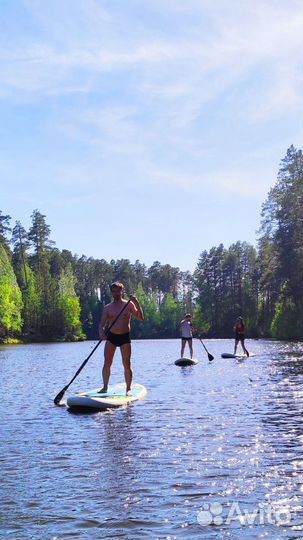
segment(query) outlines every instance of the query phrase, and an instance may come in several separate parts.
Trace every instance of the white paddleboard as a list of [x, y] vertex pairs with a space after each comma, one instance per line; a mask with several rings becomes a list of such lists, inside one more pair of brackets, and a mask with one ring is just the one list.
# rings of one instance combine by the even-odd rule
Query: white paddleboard
[[84, 410], [86, 409], [103, 410], [109, 408], [116, 408], [139, 400], [145, 397], [147, 393], [146, 388], [140, 384], [133, 384], [131, 390], [131, 395], [126, 395], [126, 388], [125, 384], [118, 384], [108, 388], [108, 393], [99, 393], [97, 389], [81, 393], [78, 393], [72, 396], [67, 399], [67, 404], [70, 409]]
[[175, 361], [175, 365], [182, 367], [187, 366], [196, 365], [198, 362], [198, 360], [194, 358], [190, 358], [182, 357], [184, 358], [180, 358]]

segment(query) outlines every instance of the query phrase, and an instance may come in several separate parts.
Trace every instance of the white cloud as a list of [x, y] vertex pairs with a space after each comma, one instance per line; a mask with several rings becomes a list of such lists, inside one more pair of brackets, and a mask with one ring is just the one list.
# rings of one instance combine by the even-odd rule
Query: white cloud
[[[42, 27], [39, 38], [24, 38], [25, 42], [18, 46], [9, 41], [6, 51], [2, 51], [0, 80], [2, 96], [15, 98], [15, 91], [19, 99], [23, 91], [34, 98], [38, 95], [63, 94], [73, 91], [92, 92], [100, 86], [100, 80], [97, 75], [103, 73], [139, 70], [139, 86], [153, 98], [162, 98], [167, 101], [177, 99], [182, 100], [192, 98], [202, 103], [225, 91], [231, 85], [237, 85], [250, 70], [259, 68], [268, 70], [272, 73], [271, 88], [272, 96], [277, 91], [297, 102], [298, 91], [295, 84], [289, 89], [299, 62], [299, 22], [297, 2], [290, 2], [277, 8], [277, 2], [234, 2], [231, 7], [230, 2], [186, 2], [186, 10], [183, 2], [162, 2], [162, 10], [170, 10], [173, 4], [176, 11], [170, 15], [177, 20], [184, 10], [187, 17], [196, 17], [188, 32], [174, 34], [168, 31], [165, 37], [149, 35], [148, 40], [142, 31], [136, 38], [136, 19], [129, 18], [126, 22], [128, 30], [118, 34], [122, 23], [118, 16], [106, 11], [96, 1], [78, 0], [74, 2], [51, 2], [51, 10], [48, 4], [35, 1], [27, 2], [30, 12]], [[290, 76], [287, 80], [280, 78], [281, 66], [287, 64]], [[142, 12], [142, 3], [136, 8]], [[208, 30], [207, 20], [212, 31]], [[154, 10], [158, 7], [155, 1]]]
[[[25, 2], [35, 31], [28, 33], [20, 20], [17, 32], [3, 36], [6, 44], [2, 49], [0, 60], [0, 100], [46, 104], [47, 115], [44, 126], [52, 136], [61, 135], [67, 143], [80, 142], [93, 153], [92, 163], [68, 168], [64, 162], [56, 180], [62, 184], [90, 176], [97, 184], [101, 168], [103, 173], [112, 167], [112, 176], [118, 175], [124, 159], [140, 177], [186, 190], [216, 189], [251, 196], [264, 195], [267, 175], [252, 172], [243, 176], [242, 170], [255, 169], [258, 155], [246, 163], [245, 157], [237, 161], [237, 143], [241, 145], [240, 137], [249, 139], [254, 125], [263, 125], [294, 112], [299, 106], [298, 67], [300, 60], [299, 13], [302, 9], [297, 1], [258, 0], [252, 1], [202, 0], [151, 0], [107, 3], [107, 10], [95, 0], [71, 0], [46, 2], [35, 0]], [[56, 98], [56, 108], [48, 110], [47, 98]], [[238, 126], [244, 126], [247, 131], [237, 132]], [[152, 25], [154, 18], [160, 23]]]
[[250, 198], [251, 197], [265, 197], [268, 190], [268, 183], [271, 176], [270, 174], [265, 174], [265, 170], [255, 170], [251, 172], [247, 172], [244, 167], [242, 169], [236, 170], [226, 170], [211, 174], [210, 179], [213, 186], [216, 187], [219, 192], [234, 194], [240, 197]]
[[147, 170], [147, 176], [150, 182], [154, 183], [165, 184], [182, 191], [198, 195], [200, 193], [216, 192], [219, 194], [234, 194], [246, 198], [255, 197], [257, 198], [265, 196], [268, 190], [268, 180], [273, 177], [272, 171], [263, 169], [251, 171], [239, 166], [238, 168], [233, 168], [215, 169], [209, 172], [203, 172], [195, 174], [185, 172], [181, 173], [177, 170], [159, 169], [151, 167]]

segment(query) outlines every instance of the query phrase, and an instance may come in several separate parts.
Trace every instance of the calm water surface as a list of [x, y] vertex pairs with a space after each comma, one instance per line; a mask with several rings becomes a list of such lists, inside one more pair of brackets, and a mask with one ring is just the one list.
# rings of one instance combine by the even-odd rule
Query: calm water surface
[[[221, 352], [232, 351], [232, 340], [211, 340], [205, 342], [216, 359], [210, 365], [199, 341], [195, 342], [195, 353], [201, 362], [192, 368], [177, 368], [173, 362], [179, 355], [179, 340], [147, 341], [133, 342], [134, 381], [147, 385], [148, 394], [145, 400], [122, 409], [91, 414], [74, 414], [53, 405], [53, 398], [69, 380], [93, 347], [93, 342], [74, 344], [46, 344], [0, 347], [1, 394], [1, 522], [0, 539], [56, 539], [192, 539], [303, 539], [303, 344], [248, 340], [247, 347], [257, 355], [244, 361], [220, 359]], [[71, 392], [93, 388], [100, 384], [102, 344], [71, 388]], [[112, 382], [123, 381], [119, 351], [113, 367]]]

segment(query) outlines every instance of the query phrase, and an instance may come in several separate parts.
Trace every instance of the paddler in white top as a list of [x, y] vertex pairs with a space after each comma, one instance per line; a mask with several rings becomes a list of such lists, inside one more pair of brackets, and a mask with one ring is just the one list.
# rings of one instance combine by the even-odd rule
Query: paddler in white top
[[186, 342], [188, 343], [190, 351], [190, 356], [192, 359], [193, 355], [193, 350], [192, 343], [193, 333], [192, 318], [191, 314], [186, 314], [185, 319], [182, 320], [180, 324], [181, 330], [181, 358], [183, 358]]

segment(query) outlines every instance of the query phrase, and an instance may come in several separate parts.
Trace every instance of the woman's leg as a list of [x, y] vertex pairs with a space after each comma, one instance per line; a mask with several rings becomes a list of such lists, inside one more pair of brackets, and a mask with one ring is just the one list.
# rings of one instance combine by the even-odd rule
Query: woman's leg
[[190, 351], [190, 355], [192, 359], [193, 357], [193, 352], [192, 339], [189, 339], [188, 342], [189, 347]]
[[242, 348], [245, 355], [246, 353], [247, 357], [249, 357], [249, 353], [245, 346], [244, 339], [244, 337], [241, 341]]

